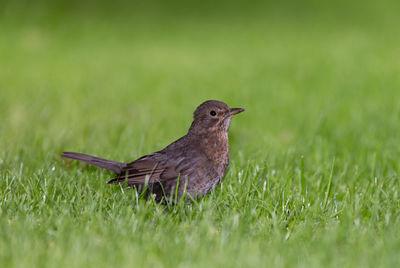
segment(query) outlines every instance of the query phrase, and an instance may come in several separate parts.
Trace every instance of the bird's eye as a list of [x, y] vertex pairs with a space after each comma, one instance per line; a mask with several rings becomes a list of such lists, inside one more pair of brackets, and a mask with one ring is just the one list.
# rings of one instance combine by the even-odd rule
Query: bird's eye
[[215, 111], [211, 111], [210, 114], [211, 116], [215, 116], [216, 114], [216, 112]]

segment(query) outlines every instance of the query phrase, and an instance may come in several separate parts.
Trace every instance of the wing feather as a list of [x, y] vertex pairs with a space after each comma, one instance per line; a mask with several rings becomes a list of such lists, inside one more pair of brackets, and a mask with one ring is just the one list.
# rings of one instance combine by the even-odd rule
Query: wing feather
[[172, 159], [162, 160], [160, 156], [156, 154], [152, 154], [141, 158], [137, 160], [127, 164], [121, 171], [113, 180], [109, 181], [110, 184], [122, 183], [135, 184], [142, 184], [147, 182], [152, 183], [164, 181], [177, 178], [179, 174], [173, 167], [172, 163], [178, 163], [183, 159]]

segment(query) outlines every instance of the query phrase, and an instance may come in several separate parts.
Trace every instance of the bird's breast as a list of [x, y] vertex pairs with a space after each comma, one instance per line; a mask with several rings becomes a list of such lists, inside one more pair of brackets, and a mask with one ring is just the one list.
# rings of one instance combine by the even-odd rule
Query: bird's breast
[[227, 135], [211, 135], [211, 136], [203, 138], [201, 142], [202, 151], [206, 156], [209, 159], [216, 162], [216, 163], [220, 163], [228, 161], [229, 157], [229, 143]]

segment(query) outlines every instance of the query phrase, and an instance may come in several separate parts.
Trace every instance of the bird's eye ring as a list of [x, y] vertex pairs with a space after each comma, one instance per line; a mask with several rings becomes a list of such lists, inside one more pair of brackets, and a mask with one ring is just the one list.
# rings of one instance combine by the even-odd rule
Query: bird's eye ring
[[216, 114], [216, 113], [213, 109], [210, 113], [211, 116], [215, 116]]

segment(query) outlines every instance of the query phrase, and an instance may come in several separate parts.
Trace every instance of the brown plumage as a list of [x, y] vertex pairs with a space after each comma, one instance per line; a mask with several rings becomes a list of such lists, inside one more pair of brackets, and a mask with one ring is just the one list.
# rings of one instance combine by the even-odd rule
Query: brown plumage
[[140, 191], [145, 184], [149, 186], [150, 192], [156, 194], [156, 201], [172, 198], [180, 199], [185, 192], [195, 199], [208, 194], [221, 180], [225, 174], [229, 160], [229, 150], [228, 131], [232, 116], [245, 110], [241, 108], [230, 108], [223, 102], [211, 100], [201, 104], [194, 113], [194, 120], [187, 134], [160, 151], [142, 157], [130, 163], [122, 163], [78, 153], [64, 152], [61, 157], [74, 159], [115, 172], [117, 176], [109, 182], [110, 184], [125, 183], [131, 187], [137, 187]]

